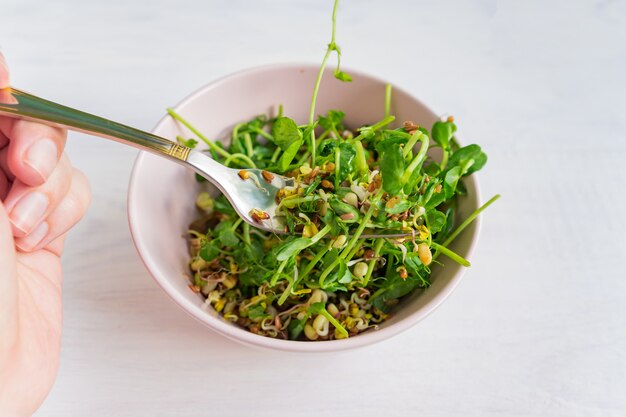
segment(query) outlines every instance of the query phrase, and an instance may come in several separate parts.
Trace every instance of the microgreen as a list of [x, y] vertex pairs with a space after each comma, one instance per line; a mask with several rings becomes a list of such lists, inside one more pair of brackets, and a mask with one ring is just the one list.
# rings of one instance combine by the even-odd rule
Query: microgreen
[[[283, 218], [289, 234], [279, 236], [257, 229], [242, 221], [223, 195], [210, 200], [206, 193], [196, 201], [200, 216], [190, 227], [190, 282], [220, 314], [257, 334], [292, 340], [324, 340], [345, 338], [377, 326], [403, 297], [430, 285], [431, 268], [445, 267], [449, 261], [468, 267], [469, 262], [452, 243], [498, 195], [464, 219], [458, 219], [462, 200], [474, 190], [464, 184], [465, 178], [484, 167], [488, 157], [477, 144], [460, 147], [455, 137], [458, 128], [452, 118], [435, 122], [430, 129], [409, 121], [397, 128], [392, 106], [392, 87], [387, 86], [380, 100], [384, 107], [383, 118], [368, 125], [351, 126], [343, 110], [333, 109], [316, 117], [315, 107], [325, 67], [330, 56], [336, 53], [335, 79], [349, 82], [351, 77], [340, 69], [341, 51], [336, 42], [337, 0], [332, 15], [332, 34], [314, 85], [308, 123], [299, 126], [280, 105], [276, 117], [258, 116], [238, 124], [232, 130], [228, 147], [208, 138], [174, 110], [167, 111], [197, 138], [178, 137], [180, 144], [207, 152], [220, 163], [240, 169], [258, 167], [293, 177], [295, 186], [282, 189], [276, 197], [278, 205], [276, 215]], [[364, 233], [405, 231], [406, 238], [361, 238]], [[429, 157], [429, 150], [436, 146], [440, 158]]]

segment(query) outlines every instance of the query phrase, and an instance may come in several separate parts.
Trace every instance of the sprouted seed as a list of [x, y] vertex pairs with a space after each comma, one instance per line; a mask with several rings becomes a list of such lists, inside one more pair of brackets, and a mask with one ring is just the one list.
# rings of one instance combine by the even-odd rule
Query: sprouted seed
[[[470, 263], [449, 248], [450, 243], [488, 206], [500, 196], [495, 196], [456, 227], [458, 202], [468, 192], [463, 179], [485, 166], [488, 158], [478, 145], [460, 146], [454, 136], [457, 128], [453, 118], [437, 121], [429, 130], [412, 121], [406, 121], [398, 128], [390, 128], [395, 116], [390, 114], [391, 86], [386, 87], [384, 118], [370, 125], [353, 128], [344, 124], [345, 113], [336, 109], [315, 118], [315, 104], [326, 62], [333, 52], [338, 55], [335, 78], [345, 83], [352, 80], [340, 67], [340, 50], [335, 40], [336, 0], [332, 16], [332, 36], [315, 84], [308, 125], [300, 125], [283, 114], [282, 106], [277, 117], [260, 116], [235, 126], [229, 146], [225, 148], [205, 137], [172, 109], [167, 111], [205, 142], [212, 157], [224, 164], [238, 169], [242, 180], [252, 179], [248, 168], [261, 168], [263, 181], [272, 182], [273, 172], [294, 178], [296, 186], [283, 188], [277, 194], [277, 216], [283, 217], [289, 234], [280, 236], [257, 229], [242, 221], [223, 195], [213, 198], [205, 191], [196, 200], [199, 216], [189, 227], [191, 290], [201, 295], [206, 302], [226, 319], [256, 334], [274, 338], [311, 341], [344, 339], [376, 327], [387, 319], [401, 299], [414, 291], [428, 287], [431, 282], [431, 267], [440, 254], [466, 267]], [[404, 231], [405, 237], [359, 239], [365, 231]], [[249, 214], [257, 223], [269, 218], [270, 214], [254, 208]], [[440, 148], [442, 157], [435, 161], [427, 153], [430, 148]], [[195, 146], [196, 141], [186, 140], [185, 144]]]
[[272, 183], [270, 182], [274, 179], [274, 175], [273, 174], [265, 170], [261, 172], [263, 179], [268, 183]]

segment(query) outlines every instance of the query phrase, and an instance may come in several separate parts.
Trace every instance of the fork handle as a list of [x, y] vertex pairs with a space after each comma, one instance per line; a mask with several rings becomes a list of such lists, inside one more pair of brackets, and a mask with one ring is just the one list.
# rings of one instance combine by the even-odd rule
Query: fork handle
[[52, 126], [65, 128], [102, 137], [126, 144], [140, 149], [149, 151], [179, 162], [185, 162], [189, 156], [191, 149], [187, 147], [147, 132], [97, 116], [55, 103], [14, 88], [0, 89], [0, 115], [3, 115], [41, 122]]

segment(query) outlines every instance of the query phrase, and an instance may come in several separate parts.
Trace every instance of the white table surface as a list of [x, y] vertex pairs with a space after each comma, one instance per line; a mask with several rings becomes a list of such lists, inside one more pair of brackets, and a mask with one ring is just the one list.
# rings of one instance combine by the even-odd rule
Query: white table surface
[[[176, 307], [151, 279], [135, 252], [127, 226], [125, 200], [135, 150], [78, 134], [71, 134], [67, 150], [74, 163], [90, 177], [95, 200], [85, 220], [77, 227], [67, 245], [64, 291], [65, 315], [62, 357], [57, 384], [36, 417], [249, 416], [619, 416], [626, 416], [626, 223], [623, 217], [626, 145], [626, 1], [367, 1], [345, 0], [339, 11], [338, 42], [344, 50], [344, 64], [390, 79], [441, 112], [455, 115], [464, 141], [481, 143], [491, 159], [480, 176], [485, 198], [499, 192], [504, 197], [486, 213], [479, 247], [462, 284], [439, 310], [411, 330], [387, 342], [350, 353], [321, 356], [288, 355], [251, 350], [209, 332]], [[82, 1], [2, 0], [0, 8], [0, 44], [12, 67], [15, 86], [149, 130], [170, 106], [202, 84], [241, 68], [282, 61], [320, 61], [329, 38], [331, 1]]]

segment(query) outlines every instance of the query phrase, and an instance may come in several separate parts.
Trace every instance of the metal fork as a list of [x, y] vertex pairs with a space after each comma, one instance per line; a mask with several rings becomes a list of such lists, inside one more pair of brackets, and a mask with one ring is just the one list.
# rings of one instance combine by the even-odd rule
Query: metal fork
[[[272, 180], [268, 182], [264, 179], [261, 169], [245, 169], [251, 178], [244, 180], [239, 175], [240, 170], [227, 167], [214, 160], [206, 154], [147, 132], [49, 101], [14, 88], [0, 89], [0, 115], [37, 121], [50, 125], [69, 129], [109, 139], [147, 151], [166, 158], [192, 169], [217, 187], [229, 200], [240, 217], [245, 221], [256, 227], [275, 233], [286, 233], [283, 218], [275, 215], [277, 206], [275, 199], [277, 191], [287, 186], [294, 186], [294, 179], [271, 173]], [[267, 213], [267, 219], [263, 219], [259, 213]]]
[[[166, 158], [192, 169], [217, 187], [229, 200], [240, 217], [248, 223], [258, 228], [275, 233], [286, 234], [284, 218], [276, 214], [276, 195], [279, 190], [287, 186], [294, 186], [294, 179], [271, 173], [264, 175], [260, 169], [246, 169], [250, 178], [243, 180], [239, 174], [240, 170], [227, 167], [214, 160], [206, 154], [147, 132], [49, 101], [14, 88], [0, 89], [0, 115], [32, 120], [54, 126], [61, 127], [113, 140]], [[407, 232], [389, 231], [376, 232], [367, 231], [360, 238], [407, 236]]]

